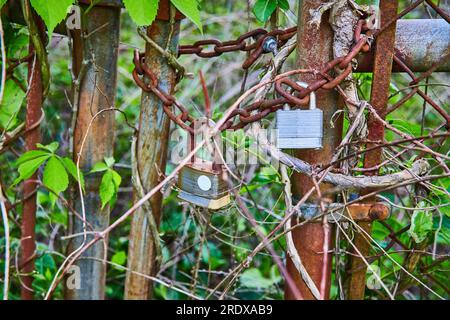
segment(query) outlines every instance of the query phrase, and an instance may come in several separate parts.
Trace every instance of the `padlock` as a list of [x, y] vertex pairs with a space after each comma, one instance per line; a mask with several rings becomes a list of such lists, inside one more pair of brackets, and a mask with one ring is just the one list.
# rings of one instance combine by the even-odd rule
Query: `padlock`
[[[310, 92], [310, 102], [308, 110], [297, 109], [295, 110], [291, 110], [287, 107], [282, 110], [277, 110], [276, 115], [276, 141], [278, 149], [318, 149], [322, 148], [323, 128], [323, 111], [316, 108], [316, 98], [314, 92]], [[308, 84], [301, 82], [297, 82], [298, 85], [306, 88]]]
[[[180, 170], [178, 178], [178, 186], [180, 190], [178, 197], [182, 200], [186, 201], [194, 205], [214, 210], [219, 209], [227, 205], [231, 202], [228, 184], [223, 178], [222, 165], [216, 164], [213, 161], [199, 160], [195, 154], [190, 163], [186, 165]], [[195, 141], [194, 136], [191, 135], [190, 144], [190, 150], [194, 150]], [[212, 121], [208, 120], [208, 126], [214, 125]]]

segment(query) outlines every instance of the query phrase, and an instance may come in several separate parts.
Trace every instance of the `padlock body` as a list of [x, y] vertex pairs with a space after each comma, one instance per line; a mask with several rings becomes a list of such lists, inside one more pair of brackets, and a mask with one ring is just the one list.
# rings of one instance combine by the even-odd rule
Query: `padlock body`
[[[200, 165], [190, 164], [183, 167], [179, 172], [178, 185], [181, 190], [198, 196], [210, 199], [216, 199], [228, 193], [228, 188], [226, 182], [222, 179], [222, 175], [220, 172], [208, 169]], [[206, 185], [201, 183], [205, 183], [206, 180]]]
[[219, 209], [229, 204], [231, 201], [227, 183], [223, 180], [221, 172], [210, 169], [210, 166], [204, 166], [197, 164], [192, 164], [184, 166], [180, 171], [178, 181], [178, 187], [181, 189], [177, 197], [194, 205], [214, 210]]
[[321, 109], [315, 109], [303, 110], [297, 109], [295, 110], [278, 110], [276, 113], [276, 139], [277, 147], [281, 149], [317, 149], [322, 148], [323, 128], [323, 113]]

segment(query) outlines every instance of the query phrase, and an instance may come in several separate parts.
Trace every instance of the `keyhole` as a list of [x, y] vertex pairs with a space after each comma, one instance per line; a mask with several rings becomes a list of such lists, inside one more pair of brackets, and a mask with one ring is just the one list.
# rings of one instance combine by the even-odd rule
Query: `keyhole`
[[198, 186], [202, 191], [206, 191], [210, 190], [212, 186], [212, 182], [211, 182], [210, 178], [204, 175], [202, 175], [198, 177], [197, 182]]

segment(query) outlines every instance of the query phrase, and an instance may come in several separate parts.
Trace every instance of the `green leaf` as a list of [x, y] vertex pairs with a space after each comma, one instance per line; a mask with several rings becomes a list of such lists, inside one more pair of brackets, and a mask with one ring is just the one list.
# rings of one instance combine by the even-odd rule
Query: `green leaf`
[[116, 192], [117, 192], [121, 183], [122, 178], [121, 177], [116, 171], [112, 170], [111, 169], [114, 184], [116, 188]]
[[282, 9], [283, 10], [289, 10], [289, 4], [288, 0], [278, 0], [278, 7]]
[[[431, 211], [422, 211], [418, 208], [420, 210], [414, 211], [411, 220], [411, 225], [409, 231], [408, 229], [408, 234], [413, 238], [416, 243], [420, 243], [426, 239], [428, 235], [433, 229], [433, 216]], [[427, 204], [423, 201], [419, 203], [419, 207], [423, 207]]]
[[0, 10], [6, 2], [8, 0], [0, 0]]
[[18, 166], [28, 161], [35, 159], [39, 157], [46, 156], [46, 155], [50, 156], [51, 155], [47, 152], [40, 150], [32, 150], [22, 154], [16, 161], [15, 163], [17, 167]]
[[[61, 162], [57, 157], [54, 156], [49, 159], [44, 169], [43, 178], [43, 184], [51, 190], [57, 195], [61, 192], [65, 191], [69, 185], [68, 175], [65, 168]], [[52, 205], [56, 202], [56, 195], [50, 195], [50, 200], [51, 198]]]
[[114, 197], [115, 193], [115, 186], [113, 180], [113, 176], [112, 172], [109, 170], [103, 175], [102, 180], [100, 186], [100, 198], [102, 202], [102, 209], [104, 208], [106, 204], [110, 202]]
[[19, 176], [14, 182], [12, 186], [16, 185], [18, 183], [31, 177], [36, 171], [50, 156], [48, 153], [47, 155], [31, 159], [31, 160], [22, 163], [18, 168]]
[[119, 187], [121, 183], [122, 178], [121, 177], [117, 172], [111, 169], [109, 169], [112, 174], [112, 177], [115, 191], [113, 196], [111, 200], [110, 201], [110, 206], [113, 207], [114, 207], [115, 203], [116, 203]]
[[[393, 116], [389, 116], [388, 115], [387, 120], [392, 126], [401, 131], [410, 135], [415, 136], [420, 136], [422, 135], [421, 130], [421, 125], [415, 122], [411, 122], [401, 119], [391, 117]], [[424, 130], [423, 134], [427, 134], [427, 130]]]
[[274, 280], [270, 279], [264, 277], [259, 269], [254, 268], [250, 268], [242, 273], [240, 277], [240, 281], [242, 285], [249, 288], [260, 289], [266, 289], [272, 286], [275, 282]]
[[257, 0], [253, 8], [253, 13], [255, 14], [256, 18], [262, 22], [266, 22], [275, 10], [277, 6], [277, 0]]
[[139, 26], [146, 26], [151, 25], [157, 15], [158, 7], [159, 0], [123, 0], [124, 5], [133, 21]]
[[188, 18], [197, 26], [201, 33], [203, 33], [202, 25], [200, 15], [198, 0], [171, 0], [171, 3], [182, 13]]
[[104, 160], [107, 166], [111, 168], [112, 168], [115, 163], [115, 159], [112, 157], [105, 157]]
[[112, 256], [111, 261], [119, 265], [124, 265], [126, 261], [127, 257], [125, 251], [118, 251]]
[[68, 9], [73, 4], [74, 0], [31, 0], [31, 4], [35, 10], [43, 20], [47, 28], [50, 35], [51, 35], [55, 27], [65, 18], [68, 13]]
[[54, 260], [52, 256], [49, 254], [45, 253], [40, 257], [36, 259], [36, 269], [40, 274], [44, 274], [47, 269], [51, 269], [52, 270], [56, 269], [56, 265]]
[[2, 102], [0, 106], [0, 128], [6, 129], [8, 130], [15, 126], [17, 122], [17, 114], [22, 104], [25, 94], [18, 85], [13, 80], [9, 79], [5, 82], [4, 94]]
[[46, 150], [50, 152], [51, 153], [55, 153], [59, 146], [59, 143], [57, 142], [53, 142], [47, 145], [43, 145], [39, 143], [36, 144], [36, 146], [40, 149]]
[[93, 168], [90, 172], [91, 173], [100, 172], [108, 170], [108, 168], [109, 168], [105, 162], [99, 162], [95, 164]]
[[63, 157], [65, 158], [60, 158], [60, 160], [69, 174], [78, 182], [79, 181], [83, 190], [84, 190], [85, 186], [84, 178], [83, 174], [80, 169], [79, 175], [80, 173], [80, 180], [78, 180], [78, 171], [76, 166], [73, 161], [69, 158], [67, 157]]
[[450, 245], [450, 230], [448, 229], [443, 229], [438, 235], [438, 243], [446, 246]]

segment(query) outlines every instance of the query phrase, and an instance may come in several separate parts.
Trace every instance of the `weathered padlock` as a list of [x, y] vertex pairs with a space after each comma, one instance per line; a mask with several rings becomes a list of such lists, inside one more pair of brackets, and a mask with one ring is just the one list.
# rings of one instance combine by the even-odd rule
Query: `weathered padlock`
[[[322, 110], [316, 108], [316, 98], [314, 92], [310, 92], [310, 102], [308, 111], [299, 109], [293, 110], [286, 109], [276, 111], [276, 139], [277, 147], [281, 149], [317, 149], [322, 148], [323, 128], [323, 114]], [[306, 88], [308, 84], [301, 82], [297, 82], [298, 85]]]
[[[223, 178], [222, 165], [213, 163], [213, 161], [200, 160], [194, 155], [193, 159], [191, 159], [191, 163], [186, 165], [180, 170], [178, 178], [178, 186], [180, 190], [178, 197], [183, 200], [195, 205], [213, 210], [219, 209], [229, 204], [231, 201], [227, 182]], [[191, 135], [190, 144], [190, 150], [194, 150], [195, 141], [195, 137]], [[211, 126], [212, 121], [210, 119], [207, 123]]]

